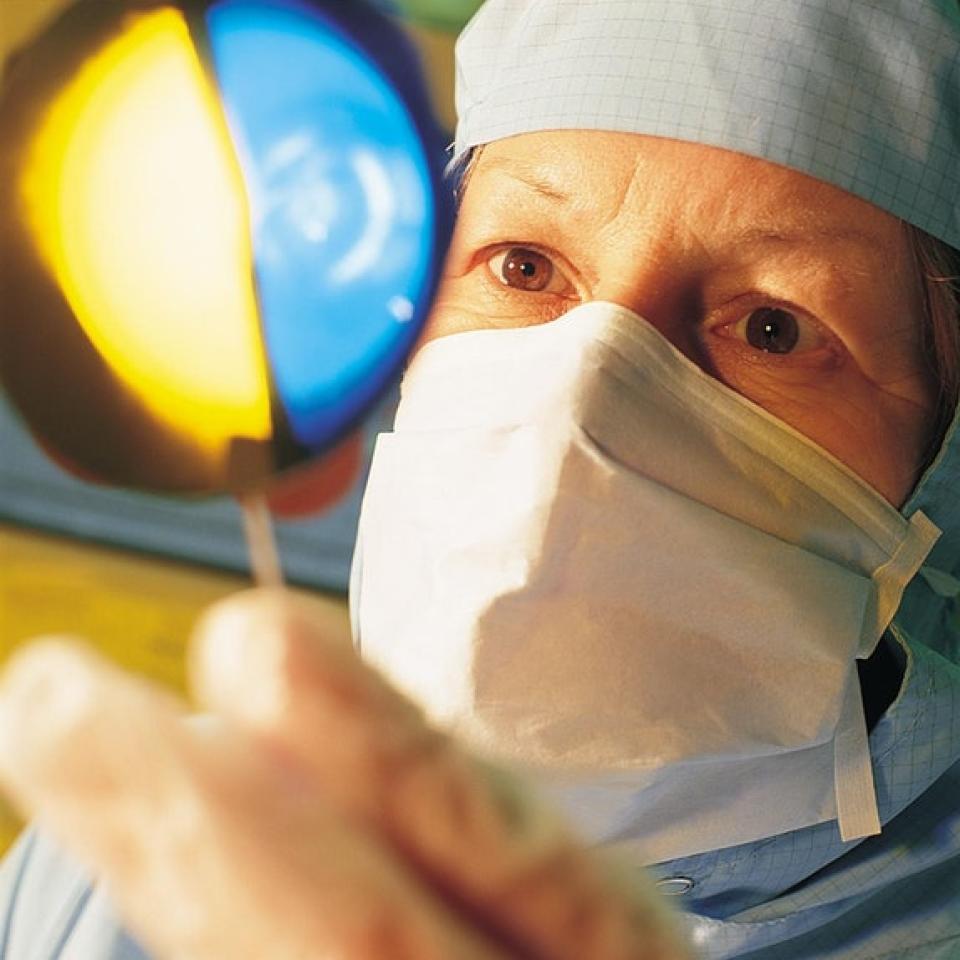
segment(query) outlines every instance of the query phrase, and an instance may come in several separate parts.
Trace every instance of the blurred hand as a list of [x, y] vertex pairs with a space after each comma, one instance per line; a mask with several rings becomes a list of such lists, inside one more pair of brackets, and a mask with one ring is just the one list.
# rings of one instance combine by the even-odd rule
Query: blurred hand
[[38, 817], [108, 885], [130, 927], [159, 958], [254, 960], [464, 960], [506, 958], [549, 960], [675, 960], [686, 956], [652, 890], [632, 876], [629, 882], [576, 843], [555, 818], [538, 807], [510, 777], [471, 757], [448, 738], [428, 726], [415, 708], [356, 658], [334, 608], [278, 589], [239, 594], [213, 607], [198, 627], [192, 648], [191, 687], [207, 716], [187, 721], [181, 703], [65, 641], [43, 640], [14, 660], [0, 690], [0, 781], [26, 814]]

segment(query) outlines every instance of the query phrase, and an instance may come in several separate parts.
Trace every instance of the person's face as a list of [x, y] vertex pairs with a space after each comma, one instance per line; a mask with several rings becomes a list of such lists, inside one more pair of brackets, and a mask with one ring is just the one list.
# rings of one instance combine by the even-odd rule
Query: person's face
[[557, 131], [517, 136], [485, 146], [470, 175], [444, 277], [424, 340], [479, 328], [515, 327], [549, 322], [582, 301], [613, 301], [638, 313], [705, 370], [815, 441], [850, 467], [892, 503], [900, 505], [912, 489], [926, 446], [937, 391], [921, 348], [922, 296], [902, 223], [877, 208], [838, 189], [773, 164], [711, 147], [638, 135], [589, 131]]

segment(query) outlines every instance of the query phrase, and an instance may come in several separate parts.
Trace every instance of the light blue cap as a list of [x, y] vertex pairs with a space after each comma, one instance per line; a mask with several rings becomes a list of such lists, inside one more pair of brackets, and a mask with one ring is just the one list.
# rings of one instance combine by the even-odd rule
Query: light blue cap
[[723, 147], [786, 165], [850, 191], [956, 247], [960, 247], [960, 5], [957, 0], [488, 0], [463, 32], [457, 46], [457, 156], [471, 147], [516, 134], [549, 129], [599, 129], [643, 133]]

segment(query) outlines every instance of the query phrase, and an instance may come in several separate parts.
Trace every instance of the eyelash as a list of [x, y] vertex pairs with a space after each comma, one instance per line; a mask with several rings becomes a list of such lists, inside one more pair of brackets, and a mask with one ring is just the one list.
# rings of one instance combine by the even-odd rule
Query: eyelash
[[[755, 362], [777, 365], [789, 362], [796, 363], [800, 357], [808, 361], [822, 362], [826, 355], [839, 356], [843, 349], [839, 339], [806, 310], [789, 301], [757, 292], [742, 295], [711, 312], [711, 316], [725, 315], [728, 319], [711, 322], [711, 317], [705, 317], [699, 327], [702, 336], [711, 334], [728, 343], [719, 345], [717, 349], [738, 350]], [[815, 334], [822, 342], [811, 349], [781, 353], [761, 350], [747, 342], [745, 335], [740, 337], [733, 331], [739, 324], [746, 324], [754, 313], [763, 309], [778, 310], [793, 314], [802, 325], [813, 328]], [[498, 296], [534, 298], [542, 302], [550, 298], [568, 303], [576, 297], [542, 290], [528, 290], [507, 284], [497, 273], [492, 264], [496, 257], [517, 250], [529, 251], [543, 257], [575, 293], [580, 294], [577, 285], [570, 278], [571, 270], [561, 265], [561, 258], [554, 252], [536, 243], [514, 241], [498, 244], [480, 251], [478, 258], [486, 274], [486, 279]]]
[[[754, 361], [772, 365], [801, 362], [820, 363], [829, 357], [837, 358], [843, 353], [843, 347], [838, 337], [808, 311], [793, 302], [758, 292], [752, 292], [738, 297], [712, 312], [712, 316], [721, 318], [714, 321], [711, 317], [706, 318], [701, 327], [704, 335], [712, 335], [721, 342], [719, 349], [738, 350]], [[805, 338], [815, 337], [819, 342], [804, 349], [794, 350], [784, 353], [764, 351], [750, 344], [746, 338], [746, 326], [752, 316], [762, 310], [781, 311], [793, 315], [800, 326], [798, 343]], [[744, 329], [739, 336], [735, 328], [744, 325]]]
[[497, 276], [491, 264], [495, 257], [506, 254], [513, 250], [522, 250], [537, 254], [549, 261], [552, 267], [574, 292], [579, 292], [576, 283], [570, 279], [571, 271], [560, 264], [561, 258], [554, 252], [536, 243], [524, 242], [507, 242], [480, 251], [478, 258], [486, 273], [486, 278], [500, 292], [509, 291], [510, 295], [532, 296], [536, 297], [553, 296], [570, 301], [570, 296], [542, 291], [527, 290], [509, 285]]

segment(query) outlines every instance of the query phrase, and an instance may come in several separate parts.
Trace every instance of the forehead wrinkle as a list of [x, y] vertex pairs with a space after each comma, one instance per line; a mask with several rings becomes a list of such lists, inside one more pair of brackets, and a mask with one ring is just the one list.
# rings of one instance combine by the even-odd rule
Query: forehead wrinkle
[[531, 191], [550, 201], [570, 205], [574, 200], [574, 194], [562, 186], [555, 177], [550, 177], [545, 168], [537, 164], [515, 158], [484, 155], [478, 165], [478, 173], [496, 172], [505, 175]]
[[477, 173], [486, 170], [496, 177], [502, 174], [538, 198], [544, 199], [564, 209], [564, 216], [586, 218], [597, 229], [616, 219], [625, 209], [625, 201], [635, 174], [635, 163], [630, 163], [630, 173], [625, 175], [621, 167], [608, 156], [601, 160], [605, 175], [601, 183], [591, 176], [597, 167], [597, 158], [591, 155], [584, 157], [578, 145], [544, 155], [539, 150], [528, 156], [495, 152], [497, 145], [486, 148], [478, 162]]
[[[885, 225], [876, 223], [867, 204], [797, 172], [753, 158], [705, 146], [635, 136], [597, 139], [598, 150], [585, 151], [582, 142], [556, 135], [550, 138], [549, 150], [525, 136], [523, 144], [508, 141], [488, 146], [478, 158], [476, 175], [490, 174], [487, 189], [494, 193], [501, 175], [504, 191], [516, 186], [530, 196], [533, 217], [540, 199], [563, 214], [553, 225], [569, 220], [582, 240], [587, 229], [596, 241], [637, 246], [675, 244], [714, 263], [728, 258], [777, 255], [820, 248], [824, 256], [833, 256], [842, 244], [866, 256], [858, 262], [876, 264], [879, 257], [892, 260]], [[598, 162], [606, 173], [601, 179], [595, 175]], [[525, 203], [517, 193], [511, 205]]]
[[[711, 232], [725, 247], [827, 245], [843, 243], [855, 244], [870, 254], [889, 254], [896, 223], [894, 218], [860, 199], [797, 171], [756, 158], [700, 146], [700, 163], [688, 165], [681, 176], [681, 184], [690, 197], [690, 211], [698, 222], [712, 224]], [[712, 176], [712, 190], [703, 190], [704, 179]]]

